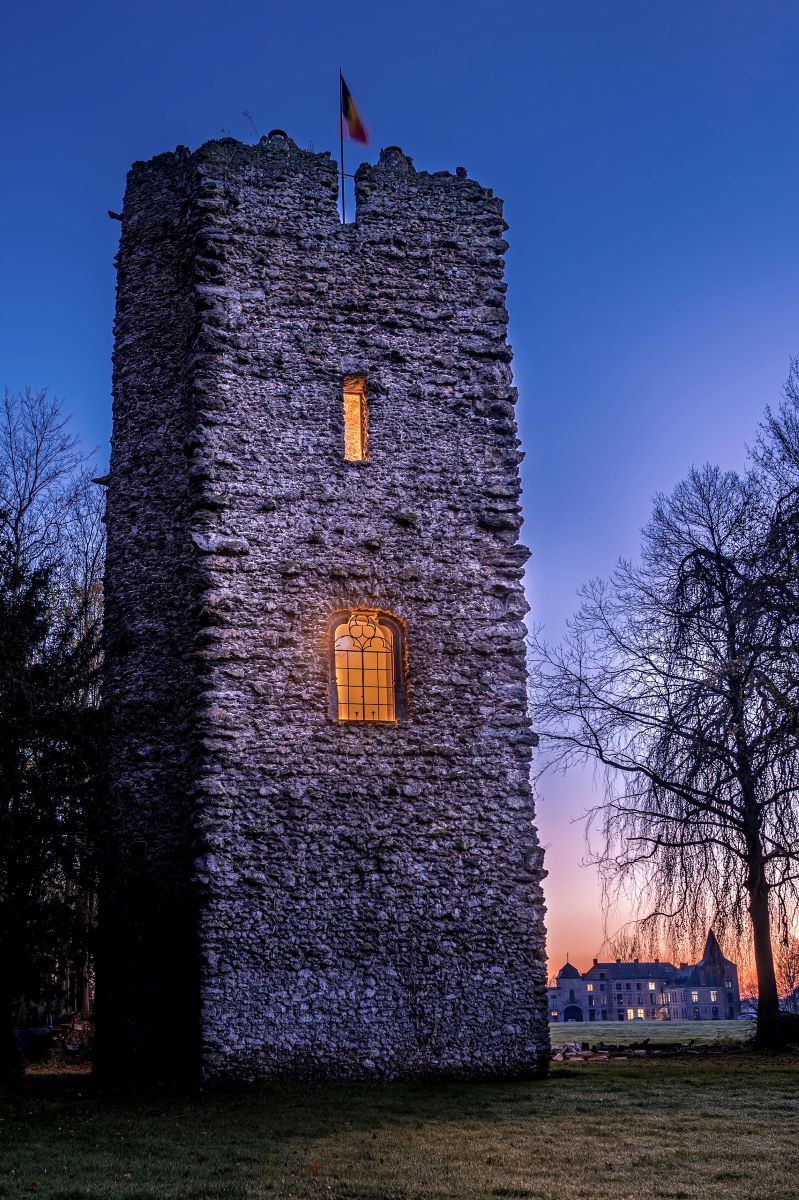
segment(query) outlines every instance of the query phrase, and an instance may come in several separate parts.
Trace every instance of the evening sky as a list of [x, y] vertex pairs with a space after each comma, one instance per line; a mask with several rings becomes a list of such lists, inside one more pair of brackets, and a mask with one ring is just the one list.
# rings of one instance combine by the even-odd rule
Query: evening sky
[[[608, 571], [619, 554], [633, 554], [654, 491], [671, 488], [694, 462], [740, 467], [764, 405], [777, 401], [791, 355], [799, 353], [798, 261], [799, 129], [796, 76], [799, 53], [799, 4], [785, 0], [582, 0], [341, 4], [141, 0], [129, 5], [27, 1], [2, 17], [3, 75], [2, 160], [6, 179], [0, 194], [0, 384], [49, 386], [74, 414], [74, 428], [105, 460], [110, 426], [110, 363], [117, 225], [105, 212], [120, 209], [129, 161], [227, 134], [253, 141], [248, 109], [259, 133], [282, 126], [302, 145], [337, 155], [337, 72], [340, 64], [373, 138], [368, 148], [348, 146], [348, 170], [386, 145], [399, 143], [421, 169], [466, 169], [505, 198], [511, 248], [507, 257], [511, 325], [524, 445], [524, 538], [533, 550], [528, 589], [534, 616], [556, 637], [582, 580]], [[575, 774], [540, 784], [539, 825], [547, 849], [549, 922], [552, 959], [585, 961], [602, 943], [602, 924], [594, 872], [580, 865], [583, 833], [574, 820], [595, 799], [590, 776]]]

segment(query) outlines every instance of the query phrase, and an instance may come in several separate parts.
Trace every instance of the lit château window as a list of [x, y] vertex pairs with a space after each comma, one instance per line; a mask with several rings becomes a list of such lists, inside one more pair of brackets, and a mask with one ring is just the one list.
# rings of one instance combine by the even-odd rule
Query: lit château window
[[365, 392], [365, 381], [363, 377], [355, 376], [346, 376], [343, 381], [344, 457], [346, 461], [366, 461], [368, 457], [368, 411]]
[[395, 722], [397, 718], [395, 694], [398, 627], [396, 632], [388, 623], [380, 620], [375, 612], [356, 610], [334, 627], [334, 667], [338, 719], [342, 721]]

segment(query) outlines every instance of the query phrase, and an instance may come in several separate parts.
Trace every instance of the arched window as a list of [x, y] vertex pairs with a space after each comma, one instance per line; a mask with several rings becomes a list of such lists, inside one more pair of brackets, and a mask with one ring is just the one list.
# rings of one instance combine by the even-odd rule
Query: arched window
[[397, 622], [370, 610], [358, 610], [338, 615], [332, 625], [332, 658], [331, 685], [334, 713], [340, 721], [373, 722], [395, 722], [402, 713], [402, 630]]

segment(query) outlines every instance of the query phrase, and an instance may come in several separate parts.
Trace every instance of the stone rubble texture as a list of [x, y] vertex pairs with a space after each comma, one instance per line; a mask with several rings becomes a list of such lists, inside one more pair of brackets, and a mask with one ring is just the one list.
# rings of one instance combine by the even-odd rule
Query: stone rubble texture
[[[356, 221], [340, 224], [336, 163], [273, 135], [253, 147], [226, 139], [135, 164], [129, 174], [118, 263], [112, 462], [108, 490], [106, 699], [111, 718], [109, 834], [118, 850], [103, 901], [98, 1020], [100, 1064], [118, 1070], [194, 1070], [207, 1079], [485, 1077], [543, 1075], [549, 1060], [540, 850], [529, 778], [533, 737], [527, 712], [519, 463], [505, 303], [502, 202], [474, 181], [445, 172], [424, 174], [396, 147], [356, 171]], [[405, 631], [407, 717], [396, 724], [339, 723], [331, 706], [329, 623], [332, 614], [361, 606], [393, 615]], [[343, 461], [342, 379], [364, 375], [369, 409], [369, 462]]]

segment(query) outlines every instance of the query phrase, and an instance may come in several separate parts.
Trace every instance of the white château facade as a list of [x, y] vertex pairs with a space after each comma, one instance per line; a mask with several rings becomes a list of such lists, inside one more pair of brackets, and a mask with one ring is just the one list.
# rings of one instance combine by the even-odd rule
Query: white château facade
[[582, 973], [571, 963], [564, 964], [548, 991], [550, 1021], [718, 1020], [739, 1018], [740, 1014], [740, 994], [736, 964], [724, 957], [714, 933], [709, 931], [702, 959], [696, 964], [681, 963], [679, 967], [662, 961], [601, 962], [594, 958], [591, 969]]

